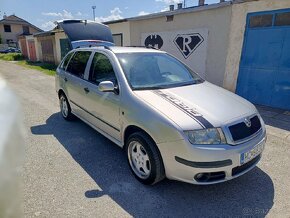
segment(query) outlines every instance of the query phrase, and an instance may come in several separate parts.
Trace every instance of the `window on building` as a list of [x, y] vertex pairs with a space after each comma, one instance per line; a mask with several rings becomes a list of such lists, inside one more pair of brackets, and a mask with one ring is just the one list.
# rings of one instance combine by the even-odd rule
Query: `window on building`
[[96, 53], [93, 60], [90, 71], [90, 75], [89, 80], [94, 83], [98, 84], [103, 81], [110, 81], [114, 83], [115, 85], [117, 82], [117, 80], [114, 72], [113, 67], [109, 59], [105, 55], [100, 53]]
[[266, 14], [262, 15], [259, 15], [250, 17], [250, 28], [268, 27], [271, 27], [272, 26], [273, 14]]
[[290, 12], [287, 12], [283, 13], [277, 13], [276, 16], [274, 24], [276, 26], [286, 26], [290, 25]]
[[123, 34], [121, 33], [117, 34], [113, 34], [113, 39], [116, 46], [123, 46]]
[[25, 26], [21, 27], [23, 28], [23, 34], [30, 34], [29, 27], [30, 26]]
[[166, 16], [167, 21], [166, 19], [166, 21], [169, 22], [173, 21], [174, 17], [174, 15], [170, 15]]
[[4, 25], [4, 31], [7, 32], [11, 32], [11, 25]]
[[11, 44], [15, 42], [11, 39], [7, 39], [6, 42], [9, 46]]
[[75, 52], [74, 56], [73, 56], [68, 65], [66, 71], [78, 77], [83, 78], [84, 78], [84, 75], [87, 63], [89, 58], [91, 54], [91, 52], [89, 51], [77, 51], [79, 52]]

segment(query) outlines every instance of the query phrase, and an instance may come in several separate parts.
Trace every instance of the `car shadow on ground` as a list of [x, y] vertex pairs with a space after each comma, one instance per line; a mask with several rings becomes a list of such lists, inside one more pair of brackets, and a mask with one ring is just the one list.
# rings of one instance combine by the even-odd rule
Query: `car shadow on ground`
[[258, 167], [245, 175], [231, 181], [225, 183], [207, 186], [199, 186], [173, 181], [165, 180], [154, 186], [145, 186], [138, 182], [131, 173], [125, 156], [123, 150], [113, 143], [79, 120], [68, 122], [64, 120], [59, 113], [55, 113], [48, 118], [45, 124], [31, 127], [31, 133], [38, 135], [53, 135], [64, 147], [81, 167], [85, 170], [101, 189], [89, 190], [84, 190], [84, 195], [88, 198], [97, 198], [104, 195], [110, 196], [117, 204], [134, 217], [175, 217], [210, 216], [214, 217], [229, 216], [239, 216], [248, 215], [258, 217], [264, 217], [273, 206], [274, 190], [273, 182], [269, 176]]

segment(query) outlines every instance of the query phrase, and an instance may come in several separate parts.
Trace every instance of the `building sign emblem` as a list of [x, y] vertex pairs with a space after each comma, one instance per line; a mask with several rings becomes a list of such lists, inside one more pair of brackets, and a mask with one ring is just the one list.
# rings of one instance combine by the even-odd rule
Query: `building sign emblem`
[[152, 35], [147, 36], [144, 43], [146, 47], [150, 47], [154, 48], [159, 49], [163, 46], [163, 40], [160, 35], [154, 34], [150, 34]]
[[177, 47], [184, 57], [186, 59], [201, 45], [204, 40], [202, 36], [198, 33], [194, 33], [192, 34], [179, 34], [174, 40], [174, 42]]

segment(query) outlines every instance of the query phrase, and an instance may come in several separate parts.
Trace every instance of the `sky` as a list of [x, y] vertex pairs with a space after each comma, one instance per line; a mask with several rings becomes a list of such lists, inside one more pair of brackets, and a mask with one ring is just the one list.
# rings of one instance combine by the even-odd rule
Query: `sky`
[[[15, 15], [24, 19], [36, 26], [44, 30], [51, 30], [54, 26], [54, 21], [66, 19], [82, 19], [93, 20], [93, 13], [92, 6], [96, 6], [95, 13], [96, 21], [101, 22], [138, 16], [168, 10], [170, 4], [176, 4], [184, 0], [127, 0], [120, 1], [108, 0], [0, 0], [0, 16], [1, 20], [4, 14], [9, 15], [15, 14]], [[186, 6], [195, 6], [198, 4], [198, 0], [186, 0]], [[219, 0], [205, 0], [206, 5], [219, 2]]]

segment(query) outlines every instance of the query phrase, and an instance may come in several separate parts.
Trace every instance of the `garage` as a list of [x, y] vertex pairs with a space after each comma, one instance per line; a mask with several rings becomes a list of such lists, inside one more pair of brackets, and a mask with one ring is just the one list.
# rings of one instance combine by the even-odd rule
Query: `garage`
[[36, 51], [35, 44], [34, 40], [27, 40], [29, 53], [29, 57], [30, 61], [37, 61]]
[[247, 19], [246, 29], [241, 59], [236, 93], [256, 104], [268, 106], [290, 110], [290, 28], [290, 8], [281, 10], [253, 13], [248, 14]]

